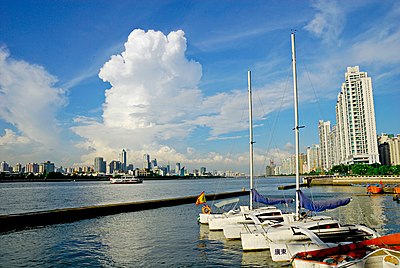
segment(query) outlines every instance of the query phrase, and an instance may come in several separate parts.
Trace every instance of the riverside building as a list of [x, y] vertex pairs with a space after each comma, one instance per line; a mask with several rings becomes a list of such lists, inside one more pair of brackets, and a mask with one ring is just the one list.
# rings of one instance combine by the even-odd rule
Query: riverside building
[[365, 163], [370, 164], [379, 162], [378, 146], [377, 141], [376, 126], [372, 88], [372, 81], [366, 72], [360, 72], [358, 65], [353, 67], [347, 67], [347, 71], [345, 74], [345, 81], [342, 85], [338, 98], [336, 106], [336, 115], [337, 125], [336, 132], [338, 144], [338, 162], [344, 164]]
[[96, 157], [94, 160], [94, 172], [99, 173], [106, 173], [106, 161], [104, 161], [103, 157]]
[[329, 147], [329, 135], [331, 131], [331, 126], [330, 121], [327, 121], [319, 120], [318, 127], [320, 146], [321, 166], [324, 170], [328, 170], [331, 168], [329, 164], [329, 152], [331, 151]]

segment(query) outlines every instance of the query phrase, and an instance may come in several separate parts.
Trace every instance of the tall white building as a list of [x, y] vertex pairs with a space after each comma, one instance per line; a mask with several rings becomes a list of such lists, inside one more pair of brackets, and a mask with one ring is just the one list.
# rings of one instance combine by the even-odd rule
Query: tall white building
[[339, 162], [344, 164], [365, 163], [371, 164], [379, 162], [374, 106], [372, 90], [372, 79], [368, 77], [367, 72], [360, 72], [358, 65], [354, 67], [348, 67], [345, 76], [345, 81], [342, 85], [341, 91], [338, 95], [336, 107], [337, 133], [338, 148]]
[[330, 160], [329, 151], [329, 133], [331, 132], [331, 128], [330, 121], [327, 121], [319, 120], [318, 129], [319, 134], [320, 146], [321, 167], [325, 170], [329, 170], [330, 166], [329, 165], [329, 158]]
[[313, 145], [308, 147], [307, 150], [307, 172], [316, 171], [320, 169], [321, 167], [320, 148], [321, 147], [317, 144], [313, 144]]
[[400, 135], [396, 135], [398, 136], [392, 138], [389, 143], [390, 151], [390, 161], [391, 165], [400, 165]]
[[[379, 153], [381, 158], [385, 159], [382, 164], [391, 165], [400, 165], [400, 135], [395, 136], [392, 134], [383, 134], [378, 137], [378, 142], [379, 146], [377, 146], [381, 149]], [[386, 146], [381, 146], [384, 145]]]

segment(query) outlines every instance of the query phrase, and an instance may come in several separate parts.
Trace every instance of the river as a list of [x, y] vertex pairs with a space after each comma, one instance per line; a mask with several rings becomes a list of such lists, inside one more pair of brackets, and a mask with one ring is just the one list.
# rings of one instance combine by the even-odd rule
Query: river
[[[223, 238], [222, 232], [210, 232], [196, 221], [200, 208], [192, 204], [113, 215], [69, 223], [47, 226], [0, 234], [0, 267], [180, 267], [279, 267], [283, 265], [272, 262], [268, 251], [249, 253], [242, 252], [239, 241], [228, 241]], [[204, 190], [207, 194], [241, 190], [244, 186], [248, 190], [248, 179], [222, 179], [177, 180], [165, 181], [146, 181], [142, 184], [130, 185], [111, 185], [107, 182], [56, 182], [0, 183], [0, 215], [65, 208], [159, 199], [197, 195]], [[347, 206], [323, 213], [339, 218], [343, 223], [362, 223], [374, 228], [383, 235], [400, 231], [400, 204], [393, 201], [390, 195], [374, 196], [366, 196], [364, 187], [341, 187], [319, 186], [302, 189], [306, 194], [315, 199], [341, 197], [352, 197], [352, 202]], [[265, 178], [256, 180], [256, 188], [263, 195], [274, 197], [294, 197], [294, 190], [281, 191], [276, 189], [279, 185], [294, 184], [294, 178]], [[248, 204], [248, 197], [241, 197], [240, 204]], [[212, 204], [212, 199], [206, 202]]]

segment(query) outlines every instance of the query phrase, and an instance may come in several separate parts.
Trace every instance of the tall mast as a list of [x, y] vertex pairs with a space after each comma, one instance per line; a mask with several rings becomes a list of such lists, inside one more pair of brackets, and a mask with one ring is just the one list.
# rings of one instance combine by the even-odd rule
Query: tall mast
[[295, 213], [296, 220], [299, 220], [299, 212], [300, 208], [299, 195], [299, 144], [299, 135], [298, 114], [298, 105], [297, 86], [297, 82], [296, 61], [295, 40], [295, 33], [293, 32], [291, 33], [292, 53], [293, 79], [294, 101], [295, 125], [295, 143], [296, 165], [296, 209]]
[[253, 142], [254, 144], [253, 137], [253, 131], [252, 112], [252, 103], [251, 84], [251, 71], [248, 71], [248, 87], [249, 107], [249, 128], [250, 134], [249, 132], [250, 140], [250, 151], [249, 149], [250, 157], [250, 210], [254, 209], [253, 208], [252, 196], [253, 182]]

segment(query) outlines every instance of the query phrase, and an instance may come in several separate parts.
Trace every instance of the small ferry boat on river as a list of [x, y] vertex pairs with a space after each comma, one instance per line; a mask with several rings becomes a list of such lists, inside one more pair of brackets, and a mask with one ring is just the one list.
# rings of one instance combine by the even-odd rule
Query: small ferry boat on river
[[110, 183], [113, 184], [138, 184], [143, 182], [143, 180], [142, 178], [133, 176], [134, 175], [123, 174], [122, 176], [118, 176], [112, 177], [110, 179]]

